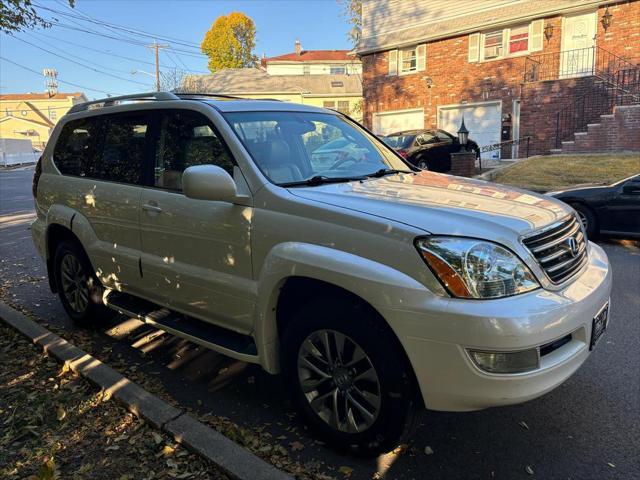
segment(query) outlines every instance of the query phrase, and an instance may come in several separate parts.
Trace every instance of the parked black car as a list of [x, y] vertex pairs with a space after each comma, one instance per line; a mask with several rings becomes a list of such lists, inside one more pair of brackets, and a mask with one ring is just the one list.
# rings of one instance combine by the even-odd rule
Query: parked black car
[[[451, 170], [450, 154], [461, 150], [461, 146], [457, 137], [441, 129], [426, 130], [422, 129], [398, 132], [381, 137], [383, 141], [411, 163], [419, 168], [437, 172], [447, 172]], [[479, 145], [469, 138], [466, 149], [476, 152], [476, 157], [480, 156]]]
[[597, 233], [640, 237], [640, 175], [634, 175], [610, 185], [600, 186], [590, 186], [548, 193], [553, 197], [557, 198], [572, 206], [578, 213], [587, 231], [589, 237], [597, 236]]

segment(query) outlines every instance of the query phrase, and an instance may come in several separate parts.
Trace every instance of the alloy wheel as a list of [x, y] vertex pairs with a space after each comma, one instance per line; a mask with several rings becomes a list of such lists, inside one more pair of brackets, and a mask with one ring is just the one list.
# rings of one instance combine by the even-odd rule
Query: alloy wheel
[[589, 228], [588, 218], [587, 217], [584, 213], [579, 210], [577, 210], [577, 212], [580, 222], [581, 222], [585, 232], [587, 232]]
[[63, 256], [60, 266], [61, 280], [63, 293], [69, 305], [75, 312], [80, 313], [85, 311], [89, 303], [89, 297], [90, 293], [85, 274], [82, 265], [75, 255], [68, 253]]
[[381, 391], [378, 375], [370, 359], [359, 345], [349, 337], [339, 332], [329, 329], [312, 332], [301, 344], [298, 355], [298, 379], [304, 395], [313, 411], [327, 424], [340, 432], [353, 433], [363, 432], [373, 425], [379, 415], [381, 406]]

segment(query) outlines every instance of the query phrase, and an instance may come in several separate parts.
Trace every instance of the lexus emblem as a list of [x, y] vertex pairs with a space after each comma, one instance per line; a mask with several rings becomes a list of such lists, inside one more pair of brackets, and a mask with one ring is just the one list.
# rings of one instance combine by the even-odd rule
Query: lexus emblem
[[568, 252], [570, 253], [572, 257], [576, 257], [578, 255], [579, 251], [578, 243], [574, 237], [571, 237], [567, 239], [566, 243]]

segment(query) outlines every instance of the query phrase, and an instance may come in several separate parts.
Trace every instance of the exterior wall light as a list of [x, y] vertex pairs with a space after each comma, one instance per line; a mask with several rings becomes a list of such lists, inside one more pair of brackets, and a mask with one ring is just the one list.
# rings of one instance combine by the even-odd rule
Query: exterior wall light
[[547, 22], [544, 28], [544, 35], [547, 41], [551, 41], [550, 40], [553, 36], [553, 34], [554, 28], [552, 24], [548, 23]]
[[601, 23], [605, 32], [606, 32], [611, 25], [612, 21], [612, 15], [609, 11], [607, 6], [601, 19]]

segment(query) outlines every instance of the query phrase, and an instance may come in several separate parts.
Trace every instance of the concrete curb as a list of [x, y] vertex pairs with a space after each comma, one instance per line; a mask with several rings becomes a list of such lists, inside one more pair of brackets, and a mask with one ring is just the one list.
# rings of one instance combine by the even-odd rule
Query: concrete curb
[[205, 458], [218, 467], [228, 476], [237, 480], [292, 480], [291, 476], [277, 469], [213, 429], [203, 424], [185, 412], [172, 406], [154, 395], [148, 392], [113, 369], [0, 301], [0, 319], [20, 332], [53, 357], [109, 393], [135, 415], [143, 418], [156, 428], [160, 429], [185, 446]]

